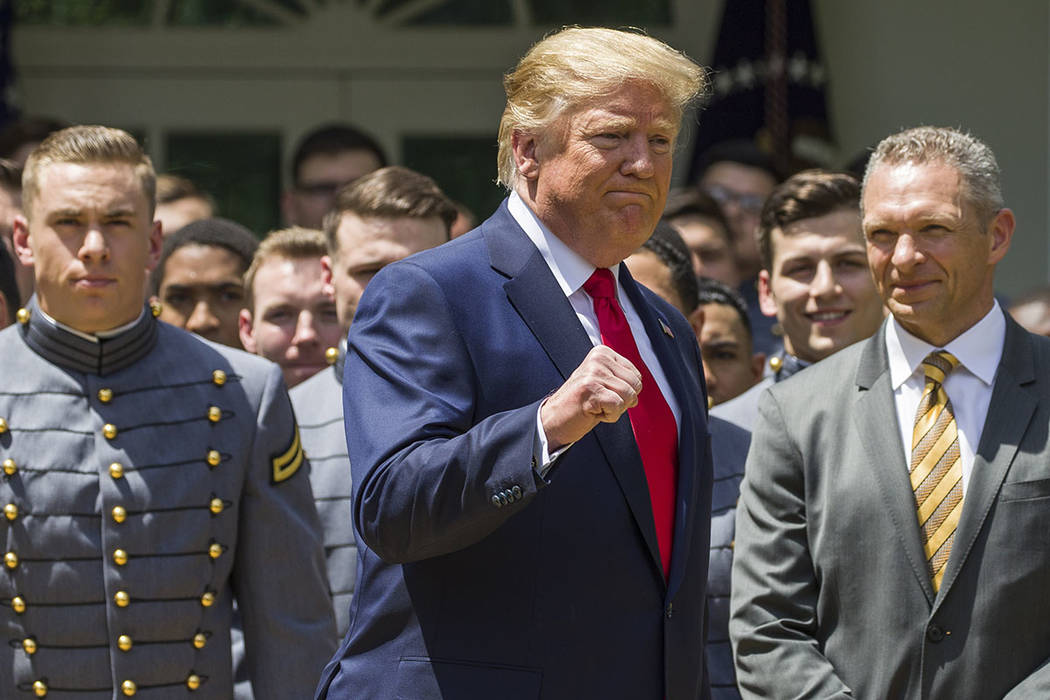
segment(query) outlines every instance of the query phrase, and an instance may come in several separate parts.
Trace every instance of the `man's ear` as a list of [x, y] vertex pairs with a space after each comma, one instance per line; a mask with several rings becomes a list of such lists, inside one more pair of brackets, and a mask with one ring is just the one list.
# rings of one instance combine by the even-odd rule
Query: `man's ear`
[[1005, 255], [1010, 245], [1016, 222], [1012, 210], [1005, 208], [997, 213], [988, 229], [992, 238], [989, 254], [989, 263], [994, 264], [999, 262]]
[[333, 271], [332, 259], [330, 255], [323, 255], [320, 260], [321, 266], [321, 270], [322, 292], [326, 295], [334, 298]]
[[764, 269], [759, 272], [758, 281], [758, 291], [759, 307], [763, 315], [770, 317], [776, 317], [777, 313], [777, 304], [771, 289], [770, 272]]
[[705, 318], [704, 310], [702, 305], [698, 305], [694, 311], [690, 313], [687, 319], [691, 326], [698, 341], [700, 339]]
[[286, 225], [292, 226], [297, 224], [295, 193], [290, 189], [282, 192], [280, 200], [280, 206], [282, 218]]
[[12, 242], [14, 247], [14, 251], [20, 263], [25, 266], [33, 265], [34, 262], [32, 250], [28, 242], [29, 233], [27, 220], [24, 215], [16, 215], [12, 224]]
[[512, 134], [511, 143], [515, 166], [522, 177], [527, 180], [535, 180], [538, 176], [540, 164], [537, 155], [538, 142], [534, 135], [516, 129]]
[[252, 311], [246, 308], [240, 310], [238, 318], [238, 332], [242, 345], [247, 352], [254, 354], [256, 353], [257, 348], [253, 334], [253, 320]]
[[149, 237], [149, 251], [146, 269], [151, 272], [159, 262], [163, 243], [162, 223], [159, 219], [153, 222]]

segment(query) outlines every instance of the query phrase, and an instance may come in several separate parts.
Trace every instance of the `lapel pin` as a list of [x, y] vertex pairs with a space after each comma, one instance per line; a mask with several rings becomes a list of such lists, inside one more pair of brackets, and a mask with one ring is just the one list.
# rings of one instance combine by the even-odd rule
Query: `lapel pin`
[[672, 330], [662, 318], [658, 319], [661, 328], [664, 333], [673, 339], [675, 338], [674, 334]]

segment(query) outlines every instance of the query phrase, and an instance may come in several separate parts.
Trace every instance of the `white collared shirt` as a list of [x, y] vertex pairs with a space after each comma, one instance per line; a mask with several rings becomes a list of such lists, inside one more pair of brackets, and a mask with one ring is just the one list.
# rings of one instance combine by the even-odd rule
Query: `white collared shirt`
[[[594, 346], [601, 344], [600, 331], [592, 299], [583, 289], [583, 285], [596, 268], [571, 249], [547, 228], [516, 192], [511, 192], [508, 203], [508, 211], [538, 249], [565, 295]], [[610, 267], [616, 280], [617, 299], [625, 314], [640, 355], [652, 375], [672, 411], [679, 431], [681, 423], [680, 409], [639, 316], [624, 292], [618, 276], [620, 264]], [[538, 432], [542, 443], [543, 463], [548, 466], [563, 450], [552, 456], [548, 455], [545, 435], [541, 427]]]
[[[943, 385], [951, 404], [958, 428], [963, 490], [965, 494], [989, 408], [997, 370], [1004, 348], [1006, 327], [1005, 316], [995, 301], [992, 309], [976, 324], [943, 347], [960, 361], [959, 366], [948, 375]], [[925, 382], [921, 362], [929, 353], [941, 349], [911, 335], [891, 316], [887, 323], [886, 344], [891, 380], [906, 465], [910, 465], [914, 420]]]

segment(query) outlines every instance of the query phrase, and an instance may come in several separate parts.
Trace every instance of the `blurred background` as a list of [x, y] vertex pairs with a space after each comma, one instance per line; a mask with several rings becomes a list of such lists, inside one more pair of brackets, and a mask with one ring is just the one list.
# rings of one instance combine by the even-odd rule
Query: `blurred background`
[[788, 169], [810, 164], [840, 167], [863, 161], [863, 153], [889, 132], [917, 124], [957, 125], [991, 144], [1002, 166], [1006, 200], [1018, 216], [1018, 230], [998, 281], [1007, 296], [1049, 279], [1048, 163], [1050, 159], [1050, 11], [1046, 0], [957, 0], [854, 2], [823, 0], [0, 0], [0, 77], [3, 99], [0, 121], [41, 115], [72, 123], [100, 123], [125, 128], [142, 139], [160, 171], [184, 175], [214, 195], [220, 214], [241, 221], [259, 235], [280, 225], [279, 194], [289, 185], [289, 160], [299, 138], [317, 124], [347, 121], [376, 136], [393, 161], [429, 174], [451, 195], [484, 218], [503, 196], [495, 184], [496, 127], [503, 107], [502, 76], [534, 41], [563, 24], [641, 27], [713, 69], [709, 108], [689, 116], [678, 153], [676, 181], [687, 182], [697, 149], [724, 138], [752, 138]]

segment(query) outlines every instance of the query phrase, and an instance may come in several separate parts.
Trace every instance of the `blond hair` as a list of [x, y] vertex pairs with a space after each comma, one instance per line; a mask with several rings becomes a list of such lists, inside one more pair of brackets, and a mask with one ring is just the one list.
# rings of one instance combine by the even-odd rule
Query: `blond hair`
[[259, 268], [270, 259], [279, 258], [294, 260], [314, 258], [318, 259], [327, 254], [325, 234], [319, 230], [294, 226], [268, 233], [256, 249], [251, 262], [244, 275], [244, 284], [246, 295], [246, 303], [250, 309], [254, 306], [254, 279]]
[[41, 174], [47, 166], [58, 163], [91, 164], [124, 163], [133, 167], [148, 202], [148, 211], [151, 219], [155, 209], [156, 175], [152, 162], [135, 139], [124, 130], [96, 125], [77, 125], [54, 132], [42, 141], [32, 152], [25, 163], [22, 179], [23, 208], [27, 214], [32, 211], [32, 203], [37, 194]]
[[548, 128], [567, 111], [609, 94], [627, 82], [640, 82], [654, 87], [668, 102], [676, 125], [691, 101], [700, 95], [706, 84], [705, 70], [681, 52], [660, 41], [637, 32], [600, 28], [568, 27], [550, 35], [533, 45], [513, 70], [503, 78], [507, 102], [499, 127], [498, 182], [509, 188], [513, 187], [518, 177], [512, 146], [514, 132], [538, 134]]

